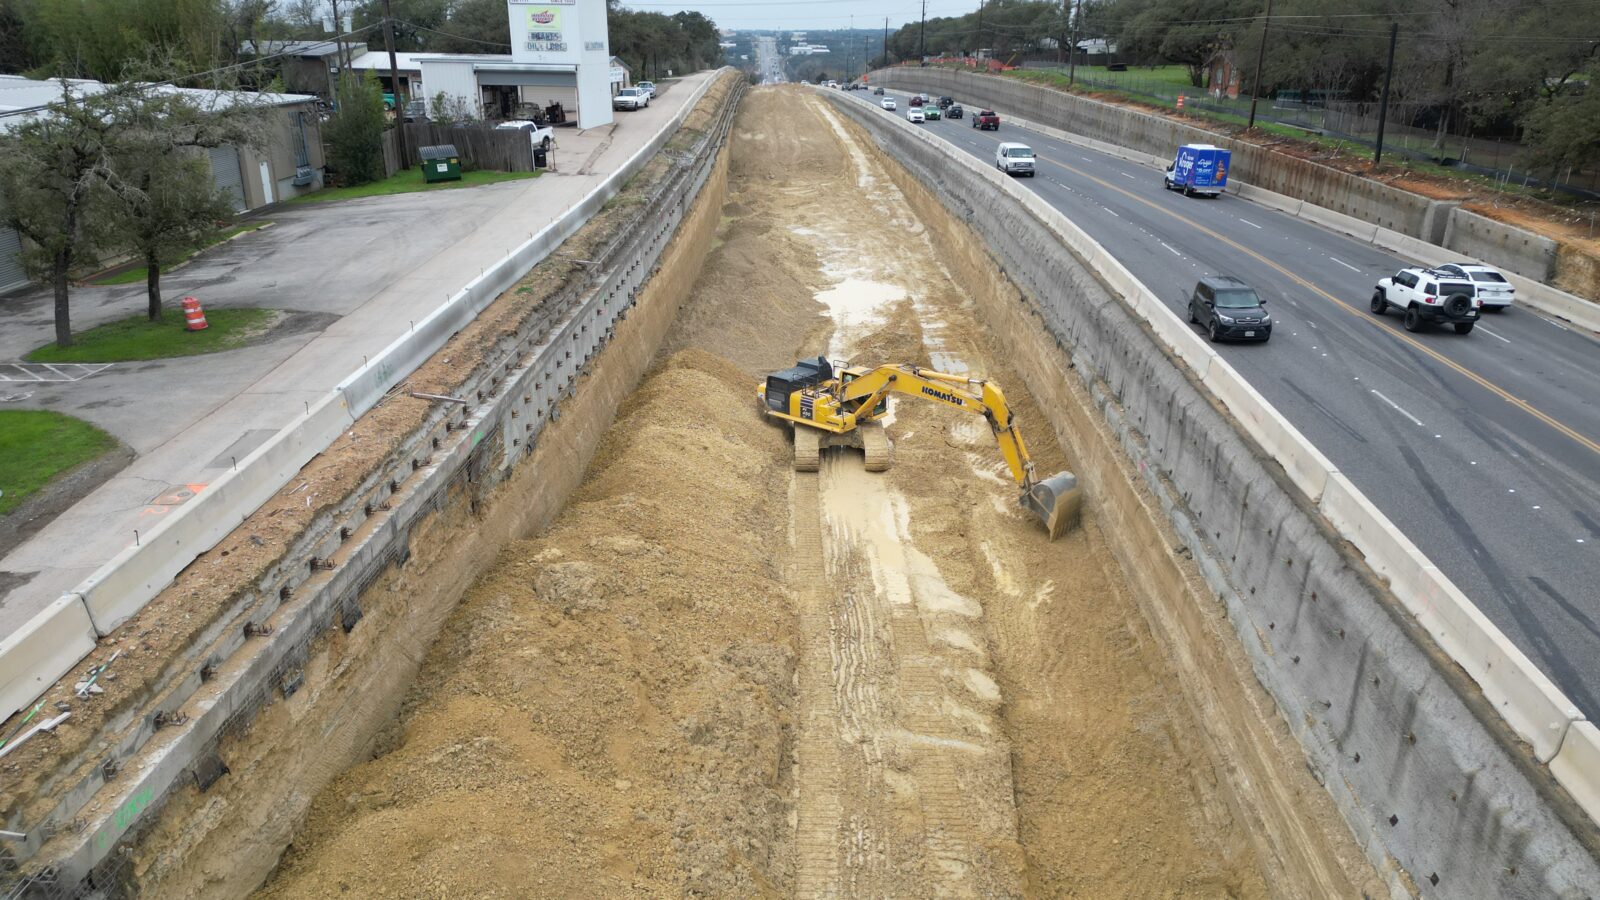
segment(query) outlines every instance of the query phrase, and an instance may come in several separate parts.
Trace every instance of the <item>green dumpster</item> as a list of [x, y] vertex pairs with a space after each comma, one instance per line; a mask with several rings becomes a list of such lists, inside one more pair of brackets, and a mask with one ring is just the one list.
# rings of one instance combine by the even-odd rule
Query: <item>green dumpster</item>
[[458, 180], [462, 178], [459, 156], [454, 145], [448, 144], [418, 148], [425, 182], [430, 183]]

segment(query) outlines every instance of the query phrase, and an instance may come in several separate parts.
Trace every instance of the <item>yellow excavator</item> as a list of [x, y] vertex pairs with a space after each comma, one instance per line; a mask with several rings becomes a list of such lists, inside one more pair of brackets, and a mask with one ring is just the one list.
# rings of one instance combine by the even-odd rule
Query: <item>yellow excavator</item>
[[853, 446], [864, 450], [867, 471], [886, 471], [892, 463], [893, 447], [883, 427], [890, 393], [906, 394], [984, 416], [1016, 483], [1023, 489], [1018, 503], [1041, 519], [1052, 540], [1077, 525], [1082, 497], [1074, 474], [1064, 472], [1038, 480], [1018, 427], [999, 387], [988, 381], [938, 372], [911, 365], [885, 365], [874, 367], [839, 367], [820, 356], [800, 361], [792, 368], [770, 374], [758, 388], [758, 399], [768, 415], [793, 423], [795, 470], [817, 472], [823, 446]]

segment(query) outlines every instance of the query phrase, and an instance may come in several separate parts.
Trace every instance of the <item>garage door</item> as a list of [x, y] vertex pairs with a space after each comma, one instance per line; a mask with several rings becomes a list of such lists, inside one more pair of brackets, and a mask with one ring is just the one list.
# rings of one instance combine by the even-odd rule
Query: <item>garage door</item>
[[19, 235], [12, 229], [0, 227], [0, 293], [28, 284], [28, 280], [24, 271], [21, 260], [21, 241]]
[[237, 150], [234, 146], [208, 149], [215, 185], [218, 190], [227, 192], [232, 199], [235, 211], [244, 211], [246, 207], [241, 170]]

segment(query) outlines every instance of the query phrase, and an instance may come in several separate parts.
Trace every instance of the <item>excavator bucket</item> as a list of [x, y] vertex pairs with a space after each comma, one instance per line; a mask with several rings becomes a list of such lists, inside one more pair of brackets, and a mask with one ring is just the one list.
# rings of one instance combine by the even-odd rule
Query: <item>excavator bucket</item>
[[1040, 518], [1052, 540], [1076, 527], [1080, 516], [1082, 497], [1076, 478], [1071, 472], [1062, 472], [1036, 483], [1020, 497], [1021, 504]]

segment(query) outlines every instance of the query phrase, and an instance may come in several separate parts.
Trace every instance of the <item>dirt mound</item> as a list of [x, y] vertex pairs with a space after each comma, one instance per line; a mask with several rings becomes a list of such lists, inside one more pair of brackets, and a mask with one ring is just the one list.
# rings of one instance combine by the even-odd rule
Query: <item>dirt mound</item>
[[263, 896], [652, 896], [686, 893], [741, 897], [782, 891], [788, 877], [787, 815], [793, 668], [790, 613], [778, 563], [785, 540], [785, 452], [780, 435], [754, 414], [749, 377], [727, 363], [692, 349], [673, 357], [646, 381], [607, 434], [585, 487], [546, 536], [510, 546], [471, 590], [431, 653], [381, 756], [343, 775], [316, 799], [311, 816]]

